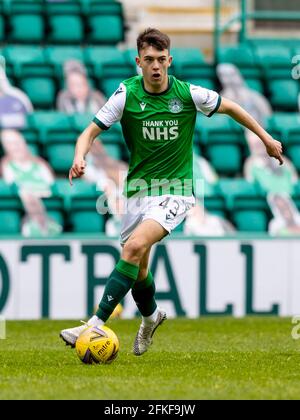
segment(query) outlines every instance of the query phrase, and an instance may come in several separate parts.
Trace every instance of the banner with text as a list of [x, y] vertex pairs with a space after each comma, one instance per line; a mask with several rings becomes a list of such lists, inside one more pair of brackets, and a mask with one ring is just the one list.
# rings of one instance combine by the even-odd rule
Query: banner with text
[[[155, 279], [157, 291], [156, 297], [159, 305], [167, 310], [169, 317], [184, 316], [193, 318], [205, 315], [224, 315], [243, 316], [251, 314], [289, 316], [300, 313], [300, 240], [267, 239], [247, 240], [228, 239], [220, 240], [173, 240], [164, 241], [153, 248], [150, 261], [150, 267]], [[0, 241], [0, 315], [8, 319], [38, 319], [42, 318], [63, 319], [84, 319], [93, 313], [101, 297], [106, 280], [120, 257], [120, 249], [118, 241], [73, 240], [41, 241], [5, 241]], [[124, 302], [123, 318], [130, 318], [136, 316], [137, 310], [129, 292]]]

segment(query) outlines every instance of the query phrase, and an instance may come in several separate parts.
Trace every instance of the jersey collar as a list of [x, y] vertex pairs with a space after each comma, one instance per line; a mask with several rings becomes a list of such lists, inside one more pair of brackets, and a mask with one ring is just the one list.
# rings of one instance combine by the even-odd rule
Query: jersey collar
[[173, 78], [172, 76], [168, 76], [168, 87], [165, 91], [158, 93], [153, 93], [149, 92], [145, 89], [144, 82], [143, 78], [141, 78], [141, 81], [142, 87], [145, 93], [152, 96], [160, 96], [166, 94], [171, 88], [173, 84]]

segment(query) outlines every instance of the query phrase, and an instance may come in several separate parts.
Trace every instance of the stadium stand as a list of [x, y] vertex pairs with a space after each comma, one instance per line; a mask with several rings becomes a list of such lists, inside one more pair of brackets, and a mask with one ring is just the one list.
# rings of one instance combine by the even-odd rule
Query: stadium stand
[[[52, 198], [44, 200], [47, 210], [68, 231], [81, 232], [88, 231], [104, 231], [106, 219], [95, 212], [95, 198], [97, 194], [94, 185], [81, 180], [76, 185], [77, 193], [69, 189], [65, 177], [73, 158], [74, 140], [93, 117], [89, 114], [76, 114], [69, 116], [55, 111], [57, 94], [64, 87], [63, 76], [63, 67], [66, 60], [75, 59], [83, 63], [87, 69], [90, 83], [104, 92], [106, 96], [111, 95], [121, 81], [136, 74], [134, 58], [136, 50], [123, 43], [126, 35], [127, 24], [122, 3], [112, 0], [79, 0], [56, 2], [45, 2], [41, 0], [1, 0], [0, 5], [0, 31], [1, 53], [5, 59], [7, 75], [30, 99], [36, 111], [27, 117], [27, 125], [22, 132], [32, 152], [47, 159], [55, 171], [57, 178]], [[287, 155], [300, 173], [300, 117], [297, 112], [297, 100], [299, 93], [299, 81], [291, 78], [292, 65], [291, 57], [300, 51], [294, 40], [269, 42], [262, 38], [233, 45], [221, 45], [216, 52], [215, 63], [209, 63], [199, 48], [173, 47], [174, 63], [170, 72], [182, 79], [215, 90], [220, 89], [215, 69], [217, 63], [233, 63], [238, 67], [249, 87], [262, 93], [268, 98], [275, 112], [266, 122], [266, 128], [274, 137], [283, 141]], [[266, 231], [270, 215], [265, 196], [253, 185], [242, 178], [243, 166], [249, 151], [244, 132], [240, 126], [223, 115], [215, 115], [212, 121], [198, 114], [195, 133], [195, 147], [213, 166], [221, 178], [214, 192], [206, 197], [206, 207], [211, 212], [230, 219], [239, 230]], [[1, 212], [1, 232], [17, 233], [20, 229], [21, 206], [15, 193], [0, 180]], [[126, 159], [126, 148], [123, 141], [120, 126], [116, 125], [102, 136], [104, 146], [108, 154], [116, 159]], [[299, 196], [299, 187], [295, 194]], [[300, 201], [295, 200], [299, 208]]]

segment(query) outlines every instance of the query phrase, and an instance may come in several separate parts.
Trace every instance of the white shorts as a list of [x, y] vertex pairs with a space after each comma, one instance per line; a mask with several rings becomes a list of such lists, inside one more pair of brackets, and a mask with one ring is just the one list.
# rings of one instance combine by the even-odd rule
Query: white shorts
[[122, 219], [120, 239], [121, 244], [124, 244], [128, 239], [132, 233], [140, 223], [146, 220], [151, 219], [156, 221], [169, 233], [177, 227], [184, 219], [188, 210], [195, 205], [195, 200], [194, 196], [162, 195], [160, 196], [148, 196], [139, 198], [133, 197], [126, 200], [126, 212]]

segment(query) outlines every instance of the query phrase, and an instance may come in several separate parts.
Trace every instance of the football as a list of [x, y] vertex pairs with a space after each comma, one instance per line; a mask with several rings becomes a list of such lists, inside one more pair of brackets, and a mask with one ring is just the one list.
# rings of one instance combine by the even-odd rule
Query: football
[[106, 364], [110, 363], [117, 357], [119, 349], [119, 341], [115, 333], [109, 328], [105, 326], [99, 327], [90, 327], [85, 330], [79, 337], [76, 342], [76, 351], [78, 356], [83, 363], [88, 364]]

